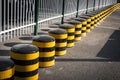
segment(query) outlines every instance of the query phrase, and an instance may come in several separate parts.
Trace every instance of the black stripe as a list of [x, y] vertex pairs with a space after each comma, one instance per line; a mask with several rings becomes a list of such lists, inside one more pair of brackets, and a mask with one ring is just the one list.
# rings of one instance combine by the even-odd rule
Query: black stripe
[[73, 43], [75, 41], [73, 40], [67, 40], [67, 43]]
[[54, 60], [54, 56], [50, 57], [39, 57], [39, 62], [46, 62]]
[[75, 28], [75, 31], [80, 31], [82, 29], [80, 28]]
[[87, 22], [87, 24], [90, 24], [92, 22]]
[[55, 47], [56, 52], [57, 51], [61, 51], [66, 50], [66, 46], [64, 47]]
[[74, 32], [72, 33], [68, 33], [68, 36], [74, 36]]
[[93, 21], [94, 21], [94, 19], [90, 20]]
[[67, 38], [63, 39], [55, 39], [56, 43], [58, 43], [67, 42]]
[[86, 31], [87, 30], [82, 30], [82, 33], [85, 33]]
[[91, 26], [94, 26], [94, 24], [91, 24]]
[[90, 29], [90, 27], [87, 27], [87, 29]]
[[26, 77], [30, 77], [35, 75], [38, 74], [38, 69], [36, 69], [36, 70], [28, 72], [21, 72], [15, 71], [15, 76], [18, 77], [22, 77], [22, 78]]
[[97, 24], [97, 22], [93, 23], [96, 24]]
[[77, 35], [74, 36], [76, 37], [81, 37], [81, 34], [77, 34]]
[[82, 27], [86, 27], [86, 25], [82, 25]]
[[18, 60], [11, 58], [14, 62], [16, 65], [20, 65], [24, 66], [31, 65], [35, 64], [39, 62], [39, 59], [38, 58], [33, 60]]
[[2, 79], [3, 80], [14, 80], [14, 76], [10, 77], [12, 78]]
[[55, 47], [50, 47], [52, 48], [39, 48], [39, 51], [42, 52], [50, 52], [55, 50]]

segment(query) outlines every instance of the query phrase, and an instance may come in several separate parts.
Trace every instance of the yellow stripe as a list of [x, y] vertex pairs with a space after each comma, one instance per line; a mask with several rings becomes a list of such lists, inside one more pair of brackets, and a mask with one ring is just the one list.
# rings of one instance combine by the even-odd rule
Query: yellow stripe
[[92, 18], [91, 16], [91, 19], [95, 19], [94, 15]]
[[55, 51], [50, 51], [52, 52], [40, 52], [39, 57], [50, 57], [55, 55]]
[[92, 25], [90, 29], [94, 29], [94, 25], [93, 27]]
[[55, 45], [55, 41], [51, 42], [40, 42], [32, 41], [32, 44], [38, 46], [36, 47], [47, 48], [54, 47]]
[[84, 37], [86, 36], [86, 33], [81, 33], [81, 36]]
[[55, 47], [65, 47], [67, 44], [67, 40], [66, 42], [58, 43], [56, 43]]
[[[12, 68], [4, 71], [0, 71], [0, 80], [5, 80], [3, 79], [11, 78], [14, 74], [14, 67]], [[0, 66], [1, 66], [1, 65], [0, 64]]]
[[92, 19], [87, 19], [87, 22], [90, 22], [91, 20]]
[[86, 32], [90, 32], [92, 30], [88, 29], [87, 28]]
[[43, 62], [39, 62], [39, 67], [49, 67], [55, 65], [55, 60], [51, 60], [53, 61]]
[[94, 20], [93, 22], [92, 20], [90, 24], [94, 24]]
[[67, 46], [67, 48], [73, 47], [74, 45], [74, 43], [68, 43]]
[[75, 31], [75, 34], [81, 34], [81, 31]]
[[[75, 28], [71, 28], [71, 29], [64, 29], [64, 30], [66, 30], [68, 33], [70, 33], [75, 31]], [[63, 29], [63, 28], [62, 28]]]
[[67, 40], [73, 40], [74, 38], [74, 36], [69, 36], [68, 35]]
[[23, 54], [11, 52], [11, 56], [13, 59], [20, 60], [30, 60], [37, 59], [39, 56], [39, 52], [28, 54]]
[[75, 28], [71, 28], [73, 29], [67, 29], [67, 32], [72, 33], [70, 32], [75, 32]]
[[36, 74], [36, 75], [28, 77], [16, 77], [15, 75], [15, 80], [38, 80], [39, 76], [39, 74]]
[[83, 21], [82, 24], [83, 25], [87, 24], [87, 21]]
[[91, 24], [88, 24], [85, 26], [90, 27], [91, 27]]
[[86, 27], [82, 27], [81, 30], [86, 30]]
[[54, 37], [56, 39], [63, 39], [67, 38], [67, 34], [53, 34], [49, 33], [49, 35]]
[[28, 72], [33, 71], [39, 68], [39, 63], [36, 63], [36, 64], [24, 66], [20, 65], [15, 65], [15, 67], [16, 71], [21, 72]]
[[73, 40], [77, 41], [81, 40], [81, 37], [77, 37]]
[[81, 28], [82, 26], [82, 24], [73, 24], [75, 25], [70, 24], [76, 28]]
[[55, 54], [57, 56], [61, 56], [66, 54], [66, 50], [62, 51], [56, 51]]

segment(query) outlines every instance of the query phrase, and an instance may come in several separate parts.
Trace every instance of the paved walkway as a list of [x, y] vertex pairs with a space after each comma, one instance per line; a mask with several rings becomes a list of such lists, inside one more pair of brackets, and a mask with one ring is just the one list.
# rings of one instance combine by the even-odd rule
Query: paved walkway
[[[93, 30], [89, 33], [88, 33], [86, 37], [85, 37], [81, 39], [83, 40], [75, 43], [75, 47], [66, 49], [68, 50], [66, 56], [56, 57], [56, 65], [52, 67], [48, 68], [40, 68], [39, 71], [40, 77], [39, 75], [39, 80], [120, 80], [120, 58], [120, 29], [119, 31], [120, 25], [120, 10], [118, 10], [116, 11], [99, 25]], [[1, 43], [0, 48], [0, 57], [9, 57], [10, 48], [14, 45], [20, 43], [31, 43], [31, 36], [27, 36], [29, 37], [23, 37], [17, 38], [14, 40], [9, 41], [4, 43]]]

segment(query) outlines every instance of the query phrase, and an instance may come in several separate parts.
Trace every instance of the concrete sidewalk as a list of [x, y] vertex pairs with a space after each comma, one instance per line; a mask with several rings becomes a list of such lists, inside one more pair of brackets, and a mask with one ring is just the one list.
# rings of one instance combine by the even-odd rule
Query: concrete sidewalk
[[[39, 71], [39, 80], [120, 80], [120, 58], [120, 29], [119, 31], [120, 25], [120, 10], [116, 10], [113, 14], [106, 19], [93, 30], [89, 33], [87, 33], [87, 36], [82, 38], [82, 41], [75, 42], [75, 46], [73, 48], [69, 48], [67, 49], [67, 53], [65, 56], [57, 57], [56, 58], [56, 62], [55, 66], [48, 68], [40, 68]], [[20, 43], [27, 43], [31, 44], [31, 42], [32, 36], [23, 37], [24, 37], [15, 38], [15, 40], [11, 40], [0, 44], [0, 58], [3, 57], [9, 57], [10, 48], [14, 45]]]

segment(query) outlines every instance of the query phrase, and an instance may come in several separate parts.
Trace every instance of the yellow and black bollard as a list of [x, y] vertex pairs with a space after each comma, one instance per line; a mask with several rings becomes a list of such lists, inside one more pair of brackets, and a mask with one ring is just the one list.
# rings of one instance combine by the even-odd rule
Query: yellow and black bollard
[[68, 34], [67, 41], [67, 47], [73, 47], [74, 45], [74, 34], [75, 30], [74, 26], [73, 26], [69, 24], [63, 24], [59, 25], [60, 28], [66, 30]]
[[75, 38], [74, 36], [74, 41], [78, 41], [81, 40], [81, 36], [82, 30], [81, 31], [82, 25], [83, 24], [79, 21], [73, 20], [69, 21], [67, 23], [75, 27], [75, 33], [74, 31]]
[[55, 65], [55, 61], [54, 57], [55, 55], [55, 39], [53, 37], [46, 35], [40, 35], [42, 36], [37, 36], [33, 39], [32, 44], [37, 46], [39, 49], [39, 67], [49, 67]]
[[91, 18], [88, 16], [80, 16], [80, 18], [86, 19], [87, 22], [86, 27], [86, 32], [90, 32], [91, 31], [90, 26], [91, 28]]
[[57, 56], [61, 56], [66, 54], [67, 38], [67, 32], [65, 30], [61, 29], [54, 29], [56, 30], [51, 30], [49, 31], [49, 35], [54, 37], [55, 39], [56, 44], [55, 45], [55, 55]]
[[15, 80], [38, 80], [38, 74], [39, 62], [39, 58], [38, 60], [39, 56], [39, 49], [35, 46], [27, 44], [20, 44], [13, 46], [11, 49], [11, 59], [14, 61], [15, 65]]
[[0, 61], [0, 80], [14, 80], [14, 70], [15, 66], [14, 68], [14, 62], [12, 60], [8, 59], [1, 58]]
[[86, 35], [87, 23], [86, 19], [80, 18], [75, 18], [73, 19], [82, 23], [81, 31], [81, 35], [80, 33], [81, 37], [87, 36]]

